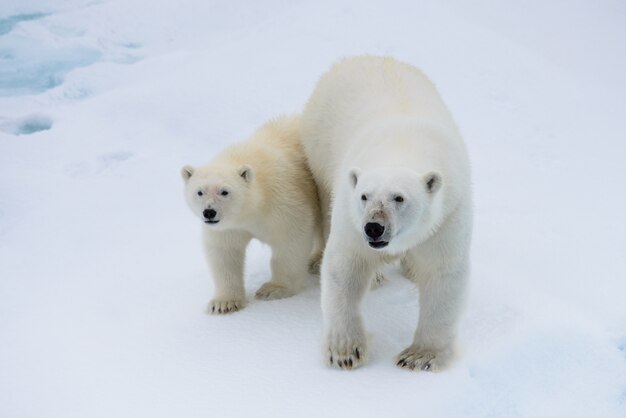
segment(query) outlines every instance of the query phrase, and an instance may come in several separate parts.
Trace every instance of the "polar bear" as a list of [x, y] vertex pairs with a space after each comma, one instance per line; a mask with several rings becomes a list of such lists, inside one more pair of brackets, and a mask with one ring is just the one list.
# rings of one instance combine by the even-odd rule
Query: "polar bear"
[[278, 118], [267, 123], [256, 131], [247, 141], [230, 146], [212, 160], [208, 165], [198, 168], [184, 166], [181, 172], [185, 185], [185, 196], [190, 209], [202, 220], [204, 248], [214, 281], [215, 289], [214, 297], [208, 307], [210, 313], [224, 314], [242, 309], [246, 302], [244, 287], [244, 266], [246, 246], [254, 237], [272, 248], [271, 267], [271, 279], [260, 287], [255, 294], [257, 299], [270, 300], [292, 296], [302, 288], [308, 275], [307, 266], [314, 266], [320, 257], [321, 225], [319, 202], [316, 186], [308, 167], [300, 139], [300, 116]]
[[470, 166], [464, 143], [447, 109], [432, 83], [416, 68], [387, 57], [362, 56], [346, 59], [338, 63], [320, 79], [302, 114], [302, 139], [310, 166], [319, 190], [327, 242], [321, 269], [322, 305], [324, 324], [324, 357], [329, 365], [349, 370], [362, 365], [367, 357], [367, 342], [359, 306], [368, 287], [369, 278], [386, 263], [399, 260], [404, 274], [418, 285], [420, 315], [412, 344], [398, 355], [395, 363], [404, 369], [437, 371], [448, 366], [453, 358], [457, 324], [462, 311], [468, 280], [472, 217]]

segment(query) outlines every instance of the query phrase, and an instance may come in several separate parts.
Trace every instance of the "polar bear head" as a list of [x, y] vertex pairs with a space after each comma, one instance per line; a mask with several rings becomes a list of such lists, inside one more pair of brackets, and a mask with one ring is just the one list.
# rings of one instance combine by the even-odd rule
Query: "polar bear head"
[[375, 250], [397, 253], [407, 250], [428, 237], [440, 218], [440, 200], [442, 181], [441, 175], [436, 172], [432, 172], [422, 175], [408, 168], [389, 168], [377, 169], [364, 172], [357, 168], [352, 168], [349, 173], [349, 180], [352, 191], [350, 199], [350, 210], [353, 226], [358, 229], [369, 247]]
[[197, 168], [187, 165], [182, 168], [181, 174], [185, 184], [185, 197], [190, 208], [206, 225], [216, 229], [227, 229], [237, 226], [241, 221], [251, 203], [254, 172], [249, 165], [233, 166], [227, 165], [211, 165], [201, 168]]

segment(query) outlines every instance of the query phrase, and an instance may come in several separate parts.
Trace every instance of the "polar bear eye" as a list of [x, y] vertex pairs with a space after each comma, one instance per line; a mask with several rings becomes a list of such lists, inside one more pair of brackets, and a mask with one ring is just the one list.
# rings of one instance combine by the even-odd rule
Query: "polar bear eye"
[[197, 195], [199, 196], [203, 196], [203, 192], [199, 190], [198, 192], [197, 190]]
[[230, 193], [226, 190], [222, 190], [220, 194], [223, 196], [226, 196]]
[[400, 203], [404, 201], [404, 198], [401, 196], [396, 196], [394, 199], [394, 201]]
[[364, 193], [361, 197], [362, 202], [363, 201], [367, 201], [367, 198], [365, 194]]

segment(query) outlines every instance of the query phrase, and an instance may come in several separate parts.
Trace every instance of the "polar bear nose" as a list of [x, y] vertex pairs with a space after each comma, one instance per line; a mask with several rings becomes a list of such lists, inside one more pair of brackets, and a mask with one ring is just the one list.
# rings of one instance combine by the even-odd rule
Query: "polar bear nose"
[[376, 239], [383, 235], [385, 229], [384, 226], [383, 226], [378, 223], [372, 223], [370, 222], [365, 225], [364, 229], [367, 236], [373, 239]]
[[216, 211], [212, 209], [206, 209], [203, 211], [203, 215], [206, 219], [211, 220], [216, 216]]

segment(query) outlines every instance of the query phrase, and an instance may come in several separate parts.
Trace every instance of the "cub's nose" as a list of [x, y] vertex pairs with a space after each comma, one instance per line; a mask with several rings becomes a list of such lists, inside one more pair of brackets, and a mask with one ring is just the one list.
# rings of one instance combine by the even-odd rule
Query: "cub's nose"
[[364, 228], [365, 234], [369, 237], [373, 239], [376, 239], [381, 237], [384, 232], [385, 228], [381, 225], [378, 223], [367, 223]]
[[217, 213], [215, 210], [211, 209], [206, 209], [203, 211], [203, 215], [206, 219], [211, 220], [215, 217]]

